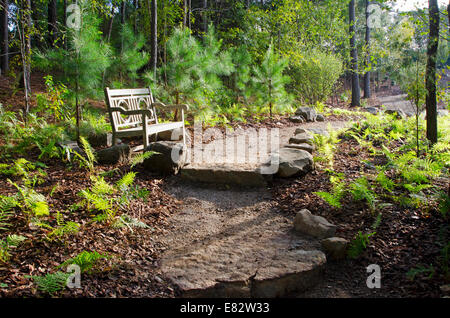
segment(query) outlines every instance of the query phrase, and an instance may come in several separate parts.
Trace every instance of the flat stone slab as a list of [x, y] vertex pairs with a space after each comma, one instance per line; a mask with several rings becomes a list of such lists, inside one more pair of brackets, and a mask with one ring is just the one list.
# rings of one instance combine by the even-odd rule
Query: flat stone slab
[[216, 184], [225, 184], [238, 186], [261, 187], [266, 186], [271, 177], [270, 175], [262, 175], [258, 167], [254, 166], [253, 167], [244, 165], [241, 166], [237, 165], [207, 165], [203, 164], [201, 165], [187, 165], [181, 169], [181, 178], [193, 182], [198, 182]]
[[182, 297], [281, 297], [297, 291], [303, 291], [315, 285], [321, 278], [326, 259], [319, 241], [292, 231], [292, 216], [283, 215], [272, 205], [270, 193], [263, 189], [235, 190], [221, 191], [205, 188], [188, 188], [178, 185], [168, 191], [177, 198], [183, 201], [183, 209], [170, 217], [167, 233], [155, 238], [168, 248], [162, 255], [160, 265], [161, 275], [170, 280], [180, 292]]

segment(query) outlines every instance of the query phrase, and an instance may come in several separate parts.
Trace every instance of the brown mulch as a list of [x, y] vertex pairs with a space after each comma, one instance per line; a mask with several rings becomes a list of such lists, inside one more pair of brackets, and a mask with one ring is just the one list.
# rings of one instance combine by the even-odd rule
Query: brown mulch
[[[403, 208], [386, 198], [385, 201], [393, 204], [373, 212], [362, 202], [355, 202], [348, 196], [341, 200], [343, 207], [339, 209], [333, 208], [312, 192], [319, 191], [331, 191], [329, 176], [325, 171], [317, 170], [302, 178], [286, 180], [276, 180], [273, 186], [273, 196], [282, 212], [295, 216], [296, 211], [306, 208], [314, 214], [323, 216], [338, 227], [336, 235], [351, 241], [359, 231], [366, 233], [373, 233], [372, 227], [378, 214], [382, 214], [380, 224], [371, 238], [368, 247], [358, 259], [338, 262], [329, 262], [325, 271], [325, 280], [310, 291], [296, 296], [305, 297], [442, 297], [446, 295], [440, 290], [440, 286], [448, 284], [440, 266], [442, 248], [450, 236], [449, 222], [442, 217], [435, 206], [417, 209]], [[374, 172], [361, 161], [370, 159], [367, 153], [360, 148], [356, 142], [344, 140], [339, 145], [335, 158], [334, 168], [336, 172], [344, 173], [348, 179], [353, 180], [363, 173]], [[367, 274], [366, 269], [369, 264], [378, 264], [381, 268], [381, 289], [369, 289], [366, 285]], [[437, 271], [430, 279], [426, 274], [418, 275], [412, 282], [406, 275], [408, 271], [419, 266], [431, 266]], [[436, 186], [447, 190], [448, 184], [442, 183]], [[381, 189], [375, 189], [376, 193], [381, 194]]]
[[[51, 225], [56, 225], [55, 212], [60, 211], [64, 215], [64, 219], [80, 223], [80, 231], [61, 240], [48, 241], [43, 238], [47, 231], [41, 228], [31, 227], [23, 214], [18, 214], [9, 222], [13, 225], [6, 233], [2, 231], [2, 237], [13, 233], [27, 237], [26, 241], [11, 252], [12, 257], [7, 264], [0, 264], [0, 282], [8, 287], [0, 287], [0, 297], [36, 297], [47, 296], [36, 289], [32, 279], [25, 277], [29, 275], [41, 276], [56, 271], [56, 267], [68, 259], [85, 250], [108, 254], [112, 257], [101, 264], [99, 269], [89, 274], [82, 274], [82, 289], [66, 289], [57, 295], [61, 297], [172, 297], [174, 292], [170, 285], [157, 275], [158, 257], [161, 247], [151, 239], [153, 235], [164, 231], [166, 218], [177, 209], [178, 202], [162, 190], [164, 180], [139, 170], [135, 184], [150, 191], [149, 201], [135, 200], [127, 208], [126, 214], [139, 219], [151, 228], [135, 228], [131, 231], [127, 227], [116, 229], [107, 224], [91, 222], [92, 215], [84, 210], [68, 211], [69, 206], [81, 200], [77, 193], [81, 190], [89, 187], [90, 182], [86, 172], [75, 167], [70, 168], [59, 162], [49, 162], [45, 182], [36, 187], [36, 191], [47, 196], [52, 216], [48, 219]], [[0, 194], [5, 195], [15, 193], [14, 188], [2, 177], [0, 181]], [[111, 182], [118, 180], [120, 175], [106, 179]], [[117, 167], [123, 173], [127, 172], [127, 167]], [[98, 167], [104, 170], [108, 170], [114, 167]], [[49, 196], [55, 185], [57, 189]]]

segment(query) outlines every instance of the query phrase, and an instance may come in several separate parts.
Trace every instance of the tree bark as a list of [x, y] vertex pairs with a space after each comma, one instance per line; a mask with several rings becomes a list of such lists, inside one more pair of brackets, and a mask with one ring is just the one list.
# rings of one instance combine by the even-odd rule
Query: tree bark
[[[67, 24], [67, 0], [64, 0], [63, 3], [63, 24], [65, 28]], [[67, 48], [67, 40], [65, 36], [63, 39], [63, 45], [66, 50]]]
[[151, 26], [151, 65], [154, 77], [155, 82], [156, 81], [157, 63], [158, 48], [157, 31], [157, 10], [158, 6], [157, 5], [157, 0], [152, 0], [151, 9], [152, 13], [151, 16], [152, 21]]
[[50, 47], [54, 47], [56, 43], [58, 34], [57, 31], [57, 1], [55, 0], [50, 0], [48, 4], [48, 40]]
[[208, 16], [207, 12], [208, 2], [207, 0], [203, 0], [203, 11], [202, 15], [203, 21], [203, 30], [205, 34], [207, 33], [208, 29]]
[[183, 3], [183, 8], [184, 12], [183, 17], [183, 26], [186, 27], [187, 25], [187, 0], [184, 0]]
[[356, 46], [355, 41], [356, 43], [355, 22], [355, 0], [351, 0], [349, 4], [349, 30], [350, 34], [351, 62], [352, 84], [352, 96], [351, 107], [360, 106], [360, 89], [358, 71], [357, 61], [358, 59]]
[[427, 49], [426, 85], [427, 92], [426, 97], [426, 103], [427, 139], [433, 144], [437, 142], [437, 107], [436, 68], [437, 54], [439, 42], [439, 30], [440, 14], [437, 0], [429, 0], [429, 39]]
[[[367, 69], [369, 67], [371, 58], [370, 53], [370, 27], [369, 22], [370, 14], [369, 9], [370, 1], [366, 0], [366, 32], [365, 37], [366, 47], [367, 53], [365, 65]], [[366, 98], [367, 99], [371, 97], [370, 80], [371, 74], [369, 70], [367, 70], [364, 76], [364, 98]]]
[[121, 9], [120, 7], [121, 15], [121, 24], [123, 25], [125, 24], [126, 16], [126, 4], [124, 0], [121, 4]]
[[9, 69], [9, 43], [8, 20], [8, 0], [1, 0], [0, 3], [1, 8], [0, 9], [0, 62], [1, 74], [6, 75]]

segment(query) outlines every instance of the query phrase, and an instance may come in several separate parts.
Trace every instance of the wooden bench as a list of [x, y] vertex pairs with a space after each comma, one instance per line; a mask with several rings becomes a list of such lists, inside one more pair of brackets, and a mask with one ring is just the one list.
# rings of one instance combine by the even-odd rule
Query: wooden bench
[[[150, 88], [132, 89], [111, 89], [107, 87], [105, 90], [105, 98], [112, 128], [113, 145], [117, 144], [117, 138], [139, 136], [143, 136], [143, 142], [144, 150], [148, 145], [150, 136], [154, 135], [156, 141], [158, 133], [172, 130], [182, 128], [183, 142], [185, 145], [185, 135], [184, 112], [188, 110], [188, 106], [184, 104], [178, 105], [166, 105], [159, 102], [155, 102]], [[164, 123], [159, 123], [156, 111], [156, 109], [171, 111], [177, 111], [178, 117], [174, 122]], [[181, 121], [176, 121], [179, 117], [181, 117]]]

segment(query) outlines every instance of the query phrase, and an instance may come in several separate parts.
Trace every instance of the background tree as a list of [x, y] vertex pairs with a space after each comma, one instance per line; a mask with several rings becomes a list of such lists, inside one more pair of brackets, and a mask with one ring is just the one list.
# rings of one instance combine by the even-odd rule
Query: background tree
[[371, 1], [367, 0], [365, 2], [365, 18], [366, 27], [365, 38], [366, 54], [365, 65], [366, 71], [364, 75], [364, 98], [370, 98], [371, 96], [370, 79], [370, 69], [369, 69], [371, 61], [370, 48], [370, 22], [369, 24], [370, 14], [369, 10], [370, 8], [370, 2]]
[[254, 86], [260, 102], [262, 106], [268, 106], [270, 117], [273, 117], [273, 107], [287, 98], [284, 86], [289, 82], [289, 77], [282, 74], [288, 64], [288, 61], [279, 57], [274, 51], [271, 44], [268, 49], [260, 66], [254, 67]]
[[56, 44], [58, 38], [57, 19], [57, 1], [55, 0], [49, 0], [48, 5], [48, 40], [50, 47], [54, 47]]
[[427, 127], [427, 139], [433, 144], [437, 142], [438, 133], [437, 124], [437, 104], [436, 81], [436, 75], [437, 55], [439, 44], [439, 32], [440, 14], [437, 0], [429, 0], [429, 37], [427, 49], [426, 85], [427, 91], [426, 99]]
[[90, 97], [96, 97], [100, 96], [102, 75], [111, 62], [110, 58], [111, 54], [111, 50], [109, 46], [102, 41], [99, 29], [100, 20], [92, 10], [87, 0], [79, 1], [81, 12], [81, 24], [79, 29], [73, 28], [68, 29], [67, 33], [68, 43], [68, 49], [60, 48], [53, 49], [37, 56], [36, 62], [40, 69], [57, 71], [58, 79], [67, 85], [71, 90], [75, 112], [75, 116], [77, 131], [77, 139], [79, 142], [83, 99]]
[[158, 21], [158, 9], [157, 0], [152, 0], [151, 7], [152, 26], [151, 29], [151, 68], [153, 72], [156, 81], [157, 68], [158, 48], [158, 27], [157, 29]]
[[1, 74], [6, 75], [9, 69], [9, 42], [8, 19], [8, 9], [9, 5], [8, 0], [1, 0], [0, 3], [0, 62]]
[[351, 105], [352, 107], [356, 106], [360, 106], [360, 90], [358, 70], [358, 57], [356, 45], [355, 19], [355, 0], [351, 0], [349, 4], [349, 27], [350, 39], [351, 61], [352, 88], [352, 96]]

